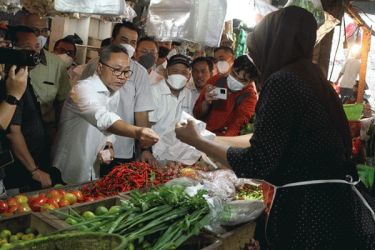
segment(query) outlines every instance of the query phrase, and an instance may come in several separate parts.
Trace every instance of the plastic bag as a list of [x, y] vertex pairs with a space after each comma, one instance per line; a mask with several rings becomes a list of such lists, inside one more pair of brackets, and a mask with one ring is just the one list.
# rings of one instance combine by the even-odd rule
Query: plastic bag
[[285, 6], [285, 7], [292, 6], [297, 6], [305, 9], [314, 15], [319, 28], [325, 21], [325, 17], [323, 8], [322, 4], [320, 0], [288, 0], [288, 1]]
[[264, 203], [258, 200], [239, 200], [235, 201], [231, 201], [224, 203], [223, 207], [218, 216], [219, 221], [221, 225], [228, 226], [232, 226], [253, 221], [262, 213], [265, 208]]
[[146, 25], [146, 33], [151, 36], [155, 36], [158, 40], [185, 40], [194, 42], [213, 47], [217, 47], [219, 44], [224, 25], [224, 21], [226, 12], [226, 7], [227, 1], [209, 0], [181, 0], [177, 1], [173, 0], [150, 0], [149, 15]]
[[340, 23], [340, 21], [339, 20], [335, 18], [331, 15], [326, 12], [324, 12], [324, 15], [325, 19], [324, 24], [323, 24], [319, 27], [317, 31], [317, 35], [315, 45], [317, 45], [324, 37], [327, 34], [333, 29], [336, 28], [334, 27]]
[[86, 13], [90, 14], [109, 15], [123, 15], [125, 12], [126, 3], [122, 0], [79, 0], [81, 1], [73, 0], [55, 0], [54, 6], [56, 10], [61, 12]]

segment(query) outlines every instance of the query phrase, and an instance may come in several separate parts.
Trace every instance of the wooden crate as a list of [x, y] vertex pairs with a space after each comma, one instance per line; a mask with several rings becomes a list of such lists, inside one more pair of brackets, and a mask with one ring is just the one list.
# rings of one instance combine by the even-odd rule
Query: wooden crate
[[7, 218], [1, 221], [0, 222], [0, 231], [4, 229], [6, 229], [10, 230], [13, 234], [19, 232], [23, 232], [28, 228], [30, 227], [35, 229], [41, 234], [45, 235], [50, 234], [57, 230], [57, 228], [55, 227], [47, 221], [37, 215], [38, 214], [31, 213], [28, 214], [20, 215]]
[[[58, 212], [66, 213], [67, 214], [72, 214], [72, 210], [80, 214], [84, 212], [85, 211], [90, 211], [95, 212], [96, 207], [103, 206], [108, 208], [108, 209], [112, 206], [120, 204], [121, 200], [124, 200], [124, 197], [114, 196], [112, 197], [105, 198], [103, 199], [98, 201], [94, 201], [85, 203], [78, 203], [74, 205], [57, 209]], [[50, 224], [59, 229], [65, 228], [70, 226], [64, 221], [66, 219], [62, 217], [64, 216], [57, 214], [52, 211], [50, 212], [43, 212], [39, 213], [39, 215], [43, 220], [47, 220]]]

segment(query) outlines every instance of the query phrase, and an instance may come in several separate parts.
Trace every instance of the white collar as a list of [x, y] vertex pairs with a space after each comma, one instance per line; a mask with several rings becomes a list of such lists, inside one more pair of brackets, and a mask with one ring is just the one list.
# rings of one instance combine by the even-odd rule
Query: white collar
[[107, 87], [100, 78], [96, 72], [95, 71], [94, 75], [87, 79], [87, 80], [91, 82], [93, 88], [98, 92], [104, 92], [110, 94], [110, 92]]

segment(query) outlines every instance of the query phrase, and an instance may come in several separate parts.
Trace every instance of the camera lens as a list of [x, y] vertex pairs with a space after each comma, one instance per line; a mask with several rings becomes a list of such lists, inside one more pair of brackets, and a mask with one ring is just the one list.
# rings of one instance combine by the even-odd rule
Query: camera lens
[[225, 89], [220, 89], [220, 93], [222, 94], [225, 94]]

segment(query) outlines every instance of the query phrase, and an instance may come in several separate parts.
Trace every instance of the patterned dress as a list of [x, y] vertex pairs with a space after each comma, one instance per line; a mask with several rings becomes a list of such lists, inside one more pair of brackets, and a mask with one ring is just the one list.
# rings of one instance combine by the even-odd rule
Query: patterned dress
[[[333, 179], [345, 179], [346, 174], [350, 174], [350, 169], [344, 162], [344, 145], [338, 131], [333, 127], [325, 107], [320, 103], [309, 86], [292, 72], [280, 71], [270, 76], [263, 86], [256, 109], [255, 131], [251, 140], [251, 147], [244, 149], [230, 148], [227, 154], [228, 160], [233, 169], [239, 176], [263, 179], [274, 185], [279, 186], [290, 183], [310, 180]], [[349, 185], [343, 184], [321, 184], [305, 186], [284, 188], [277, 191], [267, 225], [266, 234], [270, 249], [375, 249], [375, 224], [368, 211], [364, 207]]]

